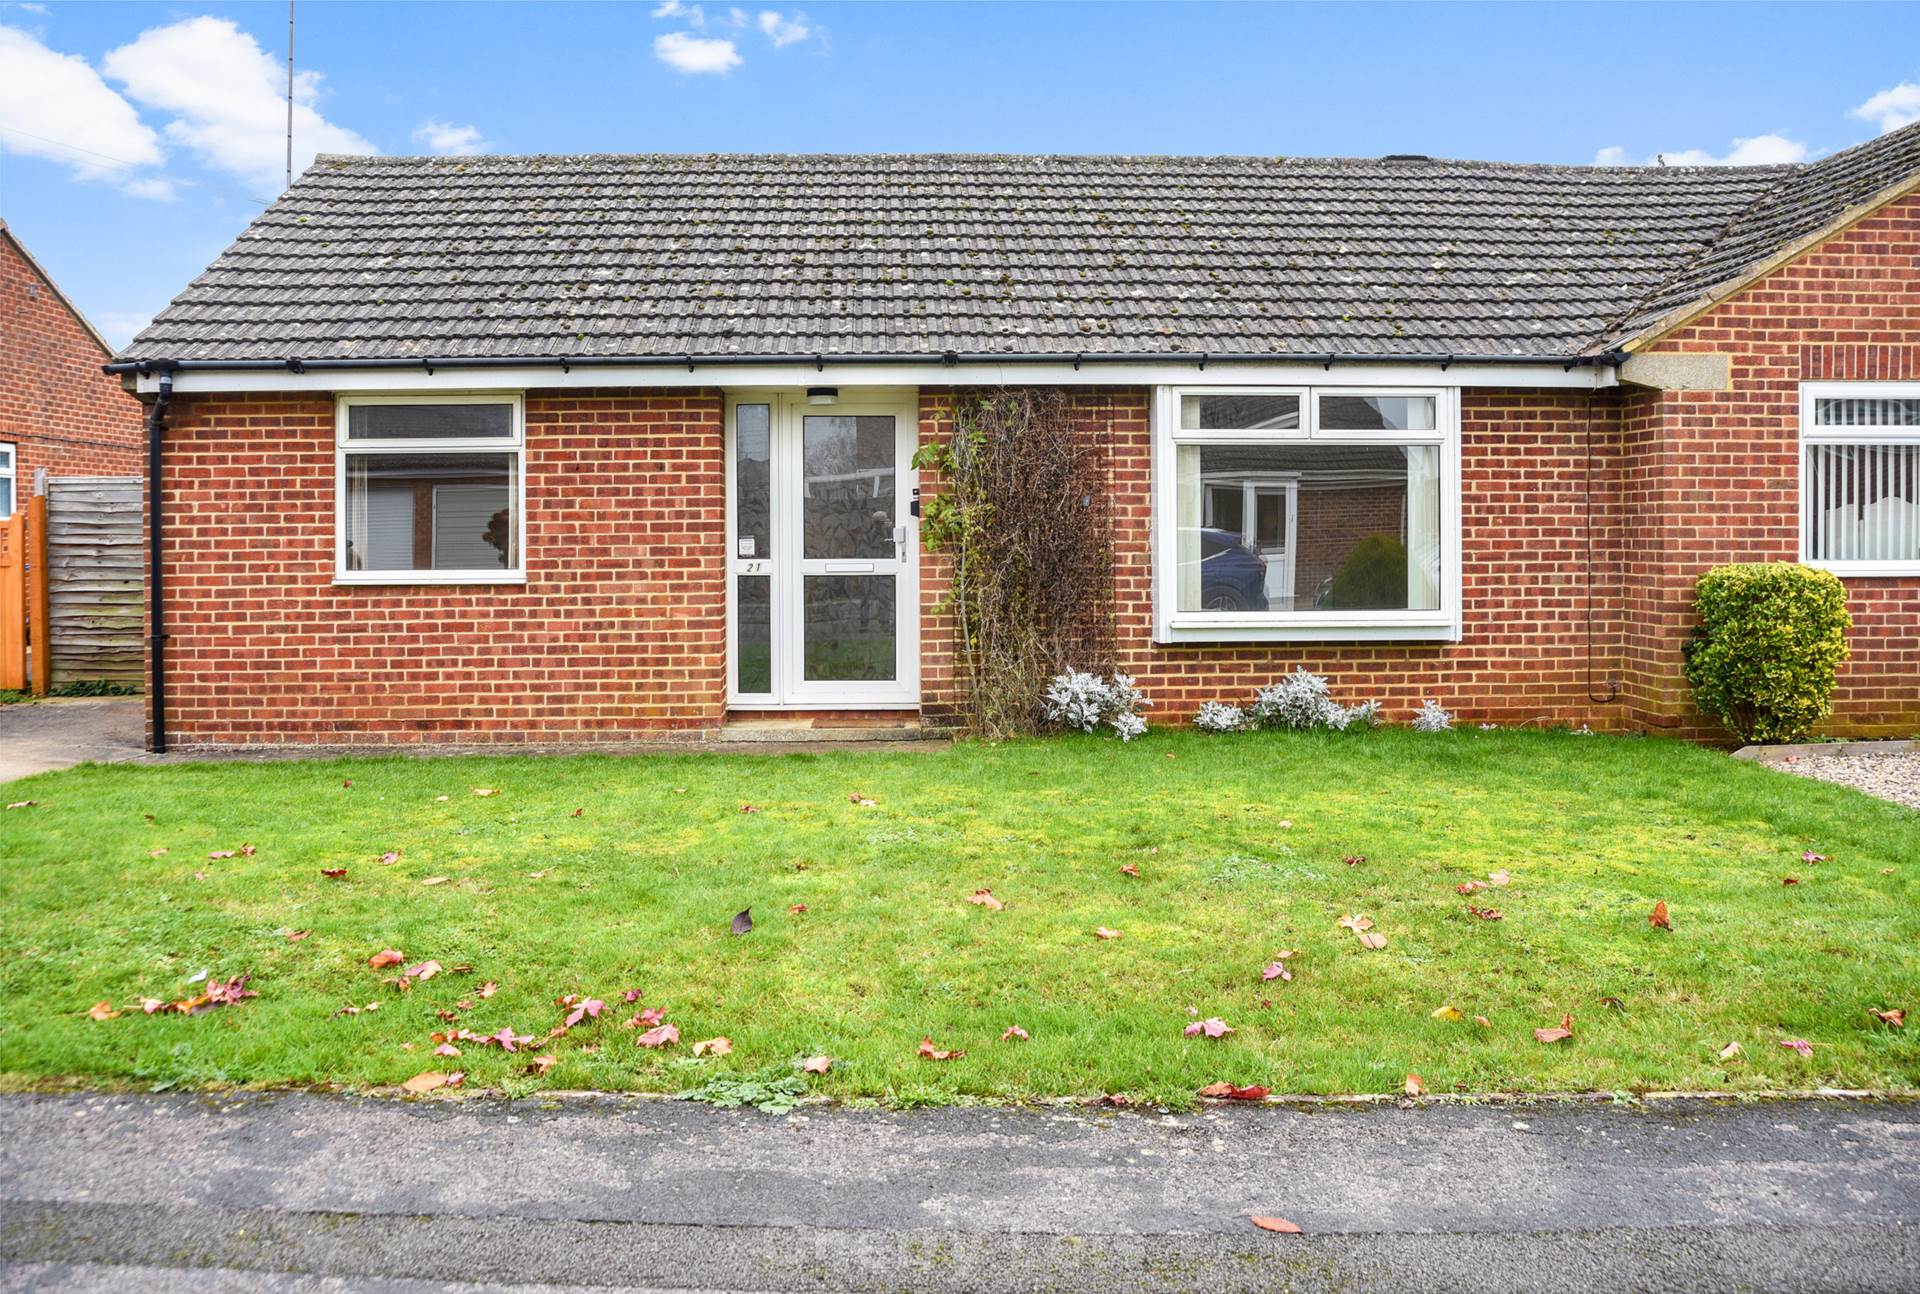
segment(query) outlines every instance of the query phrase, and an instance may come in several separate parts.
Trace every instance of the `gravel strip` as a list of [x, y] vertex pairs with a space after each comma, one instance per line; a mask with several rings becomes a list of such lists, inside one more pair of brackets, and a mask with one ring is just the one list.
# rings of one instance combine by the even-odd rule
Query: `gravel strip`
[[1920, 751], [1905, 750], [1885, 753], [1858, 752], [1804, 755], [1768, 762], [1768, 766], [1784, 771], [1848, 786], [1911, 808], [1920, 809]]

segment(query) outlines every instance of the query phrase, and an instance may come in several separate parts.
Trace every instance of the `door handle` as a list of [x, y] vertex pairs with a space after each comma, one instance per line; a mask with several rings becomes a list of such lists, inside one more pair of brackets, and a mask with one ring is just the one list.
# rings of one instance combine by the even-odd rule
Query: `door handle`
[[895, 526], [893, 533], [893, 541], [896, 546], [896, 558], [902, 562], [907, 560], [909, 537], [909, 529], [905, 524]]

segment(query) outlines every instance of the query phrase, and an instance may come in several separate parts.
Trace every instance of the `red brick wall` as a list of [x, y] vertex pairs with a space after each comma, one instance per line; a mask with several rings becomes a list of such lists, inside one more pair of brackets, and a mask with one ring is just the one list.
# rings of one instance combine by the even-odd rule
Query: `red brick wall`
[[24, 500], [31, 492], [35, 470], [44, 467], [55, 476], [136, 475], [142, 470], [142, 405], [122, 389], [119, 379], [100, 372], [109, 355], [48, 282], [19, 251], [9, 234], [0, 232], [0, 439], [18, 446], [17, 498]]
[[[1249, 700], [1255, 690], [1301, 665], [1329, 676], [1344, 701], [1377, 699], [1402, 718], [1430, 696], [1472, 721], [1580, 723], [1616, 727], [1625, 722], [1625, 704], [1603, 699], [1619, 671], [1618, 455], [1619, 399], [1614, 395], [1470, 390], [1463, 393], [1462, 421], [1464, 638], [1453, 644], [1154, 644], [1152, 630], [1149, 392], [1142, 387], [1075, 391], [1072, 412], [1087, 433], [1106, 437], [1114, 494], [1118, 647], [1121, 668], [1135, 676], [1162, 723], [1185, 723], [1202, 700]], [[952, 665], [953, 622], [933, 609], [947, 587], [947, 564], [939, 553], [923, 559], [923, 693], [929, 713], [951, 712], [958, 685]], [[951, 433], [947, 393], [928, 390], [921, 398], [922, 442]], [[1592, 639], [1589, 646], [1589, 533], [1593, 541]], [[923, 474], [923, 495], [939, 485]]]
[[334, 405], [327, 395], [177, 398], [170, 420], [165, 459], [169, 740], [181, 746], [235, 743], [354, 744], [611, 740], [718, 723], [724, 709], [725, 600], [722, 402], [718, 392], [536, 391], [527, 395], [526, 584], [522, 586], [335, 586], [334, 573]]
[[[1692, 625], [1693, 581], [1709, 566], [1723, 562], [1797, 559], [1800, 472], [1798, 457], [1799, 382], [1819, 380], [1920, 380], [1920, 196], [1909, 196], [1872, 214], [1648, 348], [1653, 352], [1712, 352], [1730, 356], [1732, 380], [1729, 392], [1643, 393], [1628, 406], [1629, 672], [1635, 720], [1692, 735], [1719, 735], [1692, 707], [1680, 671], [1680, 649]], [[1920, 730], [1920, 577], [1846, 579], [1853, 620], [1852, 659], [1842, 667], [1831, 734], [1906, 736]]]

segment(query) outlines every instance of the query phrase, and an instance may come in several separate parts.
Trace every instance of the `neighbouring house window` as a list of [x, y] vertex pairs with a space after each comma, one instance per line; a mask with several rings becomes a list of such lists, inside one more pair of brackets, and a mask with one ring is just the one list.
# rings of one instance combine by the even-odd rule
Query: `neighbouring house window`
[[1859, 383], [1806, 383], [1802, 388], [1802, 560], [1842, 575], [1920, 575], [1920, 383]]
[[1224, 639], [1444, 639], [1458, 637], [1457, 474], [1457, 397], [1452, 390], [1363, 391], [1302, 389], [1166, 390], [1159, 401], [1156, 452], [1156, 632], [1161, 641]]
[[15, 444], [0, 442], [0, 518], [11, 516], [15, 508], [17, 468], [17, 449]]
[[449, 583], [516, 582], [522, 579], [523, 435], [521, 402], [515, 396], [342, 398], [338, 418], [338, 581], [345, 583]]

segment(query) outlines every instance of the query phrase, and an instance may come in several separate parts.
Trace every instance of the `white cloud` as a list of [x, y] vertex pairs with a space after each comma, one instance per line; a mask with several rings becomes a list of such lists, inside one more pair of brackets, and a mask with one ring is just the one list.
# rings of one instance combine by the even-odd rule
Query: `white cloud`
[[43, 17], [50, 16], [50, 12], [46, 5], [28, 0], [13, 0], [10, 4], [0, 5], [0, 8], [14, 8]]
[[657, 58], [679, 71], [687, 73], [725, 73], [742, 63], [734, 42], [726, 39], [700, 38], [685, 32], [671, 32], [656, 37], [653, 47]]
[[161, 176], [140, 176], [125, 181], [121, 186], [124, 191], [133, 196], [162, 201], [171, 201], [176, 198], [179, 183], [170, 177]]
[[139, 168], [162, 165], [166, 157], [159, 136], [139, 119], [136, 109], [110, 87], [83, 58], [54, 51], [24, 31], [0, 25], [0, 149], [49, 159], [65, 165], [77, 179], [117, 183], [138, 197], [171, 197], [171, 183], [163, 178], [138, 176]]
[[1904, 81], [1893, 87], [1879, 92], [1851, 111], [1852, 116], [1877, 123], [1880, 133], [1889, 132], [1920, 121], [1920, 83]]
[[1774, 133], [1746, 138], [1736, 138], [1730, 151], [1724, 155], [1715, 155], [1701, 149], [1693, 149], [1663, 152], [1649, 158], [1635, 159], [1622, 147], [1615, 146], [1599, 149], [1593, 165], [1607, 167], [1663, 165], [1671, 167], [1736, 166], [1796, 163], [1806, 160], [1808, 145]]
[[699, 4], [687, 4], [680, 0], [663, 0], [652, 12], [651, 16], [657, 19], [678, 19], [697, 29], [704, 27], [706, 19], [703, 9]]
[[484, 153], [489, 148], [489, 142], [477, 127], [470, 125], [455, 125], [428, 119], [412, 132], [413, 140], [432, 154], [452, 156], [470, 156]]
[[796, 10], [790, 17], [775, 11], [761, 11], [758, 16], [758, 27], [779, 48], [807, 39], [812, 33], [805, 14]]
[[[277, 188], [284, 174], [286, 117], [284, 68], [231, 20], [202, 16], [147, 30], [134, 41], [108, 53], [102, 63], [108, 76], [122, 83], [131, 99], [172, 116], [165, 126], [166, 139], [192, 149], [206, 163], [264, 189]], [[297, 175], [320, 152], [372, 154], [379, 150], [356, 132], [328, 121], [316, 110], [321, 74], [310, 71], [296, 75], [294, 87], [294, 168]]]
[[736, 29], [745, 27], [750, 21], [750, 15], [745, 11], [737, 7], [732, 7], [728, 9], [727, 23]]

